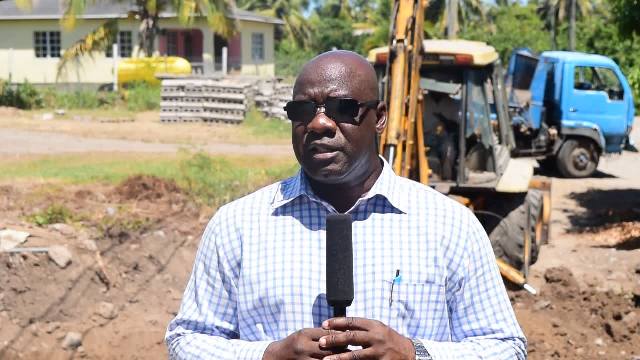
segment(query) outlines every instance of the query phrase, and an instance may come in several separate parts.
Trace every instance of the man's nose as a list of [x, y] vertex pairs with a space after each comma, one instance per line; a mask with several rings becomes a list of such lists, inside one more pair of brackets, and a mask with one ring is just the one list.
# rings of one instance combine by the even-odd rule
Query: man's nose
[[337, 130], [337, 126], [334, 120], [329, 117], [323, 112], [318, 112], [308, 124], [306, 128], [308, 132], [313, 132], [321, 134], [322, 133], [329, 132], [333, 133]]

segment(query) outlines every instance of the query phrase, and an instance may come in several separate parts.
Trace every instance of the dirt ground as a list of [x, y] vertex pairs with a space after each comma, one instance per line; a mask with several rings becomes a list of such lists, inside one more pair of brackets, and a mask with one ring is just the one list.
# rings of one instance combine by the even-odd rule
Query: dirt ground
[[[71, 263], [62, 269], [42, 253], [0, 254], [0, 359], [166, 359], [166, 350], [162, 340], [167, 323], [176, 312], [190, 271], [200, 235], [213, 210], [197, 206], [172, 183], [149, 177], [135, 177], [118, 186], [96, 185], [63, 185], [35, 183], [0, 183], [0, 227], [28, 231], [33, 235], [22, 245], [31, 247], [63, 245], [71, 252]], [[510, 291], [510, 297], [519, 320], [528, 338], [530, 359], [640, 359], [640, 179], [640, 154], [628, 154], [605, 158], [596, 177], [578, 180], [553, 178], [553, 205], [550, 243], [542, 248], [539, 260], [532, 268], [531, 284], [539, 290], [537, 297], [521, 291]], [[54, 204], [67, 206], [73, 215], [71, 223], [37, 227], [25, 218]], [[63, 349], [73, 332], [80, 333], [82, 345], [75, 349]], [[637, 131], [633, 136], [640, 142]]]

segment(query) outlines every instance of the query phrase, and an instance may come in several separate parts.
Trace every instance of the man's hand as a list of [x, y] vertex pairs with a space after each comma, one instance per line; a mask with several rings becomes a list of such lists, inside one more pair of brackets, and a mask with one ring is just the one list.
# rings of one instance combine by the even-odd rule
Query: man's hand
[[389, 327], [379, 321], [362, 318], [346, 317], [327, 319], [322, 325], [323, 329], [328, 330], [336, 330], [336, 332], [322, 336], [319, 341], [321, 348], [333, 348], [351, 345], [364, 347], [363, 349], [336, 355], [332, 355], [324, 358], [324, 360], [362, 360], [369, 359], [392, 360], [415, 360], [415, 350], [411, 340], [401, 335]]
[[263, 360], [275, 360], [322, 359], [329, 355], [336, 354], [331, 350], [329, 345], [321, 349], [318, 342], [321, 337], [329, 335], [334, 333], [334, 331], [317, 328], [308, 328], [294, 332], [282, 340], [271, 343], [267, 348], [263, 356]]

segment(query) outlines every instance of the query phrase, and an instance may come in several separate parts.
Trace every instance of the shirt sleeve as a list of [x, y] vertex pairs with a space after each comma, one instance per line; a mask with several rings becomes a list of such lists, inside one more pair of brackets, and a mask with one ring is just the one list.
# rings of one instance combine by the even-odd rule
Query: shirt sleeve
[[184, 293], [180, 310], [174, 319], [170, 322], [165, 337], [170, 359], [261, 360], [270, 341], [251, 342], [239, 339], [237, 316], [237, 283], [239, 275], [241, 247], [241, 236], [235, 228], [232, 220], [223, 206], [208, 224], [197, 252], [191, 276]]
[[526, 359], [526, 340], [518, 323], [504, 287], [490, 242], [480, 223], [466, 208], [458, 235], [464, 242], [451, 241], [452, 246], [446, 250], [449, 261], [449, 277], [447, 281], [447, 299], [452, 337], [451, 342], [440, 342], [424, 339], [420, 339], [434, 360], [499, 359]]

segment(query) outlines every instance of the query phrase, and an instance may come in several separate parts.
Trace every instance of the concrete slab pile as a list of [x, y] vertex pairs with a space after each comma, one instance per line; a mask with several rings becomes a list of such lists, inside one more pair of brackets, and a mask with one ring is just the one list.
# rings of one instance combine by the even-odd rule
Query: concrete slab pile
[[238, 123], [242, 122], [252, 100], [251, 82], [228, 79], [202, 79], [191, 78], [187, 79], [166, 79], [162, 81], [160, 118], [162, 122], [197, 122]]
[[266, 117], [280, 119], [284, 121], [288, 121], [286, 113], [283, 108], [288, 101], [292, 100], [293, 90], [293, 85], [284, 82], [280, 79], [269, 79], [259, 81], [255, 88], [256, 90], [255, 102], [257, 109], [261, 111]]
[[255, 104], [256, 108], [268, 118], [276, 118], [286, 121], [287, 117], [283, 107], [292, 97], [293, 86], [276, 79], [233, 77], [225, 78], [171, 78], [162, 80], [160, 118], [162, 122], [194, 122], [241, 123], [245, 117], [246, 112]]

